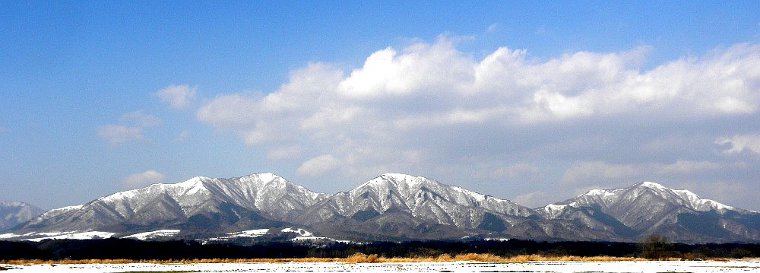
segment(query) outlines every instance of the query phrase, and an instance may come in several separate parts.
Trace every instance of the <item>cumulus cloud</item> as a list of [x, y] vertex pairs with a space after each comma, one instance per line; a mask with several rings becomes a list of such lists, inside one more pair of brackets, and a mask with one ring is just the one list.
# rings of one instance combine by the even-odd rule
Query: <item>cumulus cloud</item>
[[297, 174], [301, 176], [314, 177], [323, 175], [327, 172], [334, 170], [338, 165], [339, 163], [332, 155], [326, 154], [311, 159], [303, 163], [297, 170]]
[[745, 151], [756, 154], [760, 154], [760, 135], [754, 134], [749, 135], [736, 135], [729, 138], [725, 137], [717, 139], [715, 143], [721, 145], [728, 147], [723, 152], [726, 154], [736, 154], [741, 153]]
[[119, 144], [137, 140], [144, 140], [144, 129], [160, 125], [162, 121], [158, 118], [152, 115], [144, 113], [140, 110], [123, 114], [119, 120], [119, 124], [111, 124], [102, 126], [98, 128], [97, 132], [100, 137], [112, 144]]
[[544, 201], [546, 200], [554, 200], [551, 202], [562, 201], [554, 198], [557, 198], [556, 194], [554, 194], [542, 191], [537, 191], [535, 192], [531, 192], [514, 197], [511, 201], [515, 202], [521, 205], [533, 208], [537, 208], [549, 204]]
[[152, 184], [165, 182], [166, 176], [154, 170], [147, 170], [147, 171], [139, 173], [132, 174], [121, 180], [121, 184], [124, 189], [131, 189], [140, 188]]
[[135, 140], [140, 140], [144, 139], [143, 133], [143, 129], [139, 127], [132, 127], [121, 125], [106, 125], [98, 128], [97, 132], [100, 137], [109, 142], [113, 144], [118, 144], [127, 142]]
[[[460, 175], [461, 179], [476, 177], [477, 169], [466, 167], [487, 162], [501, 162], [508, 166], [522, 162], [521, 156], [551, 158], [568, 162], [592, 162], [575, 168], [565, 176], [571, 181], [583, 178], [582, 166], [592, 171], [593, 161], [607, 162], [608, 158], [625, 156], [620, 151], [626, 148], [639, 157], [636, 145], [625, 145], [633, 133], [639, 133], [643, 139], [630, 141], [655, 141], [659, 133], [678, 131], [683, 124], [712, 122], [719, 119], [750, 118], [757, 114], [760, 103], [760, 45], [740, 44], [716, 50], [702, 56], [675, 59], [646, 69], [641, 68], [652, 48], [641, 47], [619, 52], [594, 52], [580, 51], [543, 59], [532, 58], [526, 50], [501, 47], [483, 56], [458, 50], [453, 39], [442, 37], [432, 43], [416, 42], [404, 48], [387, 47], [370, 54], [359, 68], [344, 70], [327, 63], [312, 63], [291, 73], [288, 81], [269, 93], [240, 92], [220, 95], [204, 103], [196, 113], [198, 120], [215, 128], [238, 134], [247, 144], [265, 149], [269, 158], [293, 160], [299, 175], [310, 176], [328, 171], [350, 177], [361, 173], [362, 177], [388, 171], [425, 173], [437, 176]], [[622, 177], [646, 170], [624, 165], [602, 166], [603, 177]], [[671, 166], [669, 172], [698, 167], [683, 163]], [[501, 170], [503, 176], [531, 169], [525, 167]], [[683, 158], [684, 162], [701, 162], [705, 158]], [[695, 131], [711, 130], [695, 125]], [[282, 147], [301, 147], [297, 152]], [[702, 145], [712, 146], [712, 139]]]
[[172, 85], [167, 87], [156, 92], [155, 95], [163, 102], [167, 104], [176, 109], [182, 109], [186, 108], [191, 105], [194, 98], [195, 98], [196, 94], [197, 87], [191, 87], [187, 85]]
[[145, 139], [144, 134], [144, 129], [157, 126], [161, 124], [161, 119], [149, 114], [144, 113], [140, 110], [124, 114], [119, 119], [119, 124], [111, 124], [98, 127], [98, 136], [111, 143], [112, 144], [119, 144], [137, 140], [141, 140]]

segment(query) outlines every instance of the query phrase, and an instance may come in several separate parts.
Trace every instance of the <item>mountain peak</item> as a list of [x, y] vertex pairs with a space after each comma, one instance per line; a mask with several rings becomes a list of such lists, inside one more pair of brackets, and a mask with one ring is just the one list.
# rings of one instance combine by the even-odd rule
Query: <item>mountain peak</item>
[[635, 184], [627, 188], [611, 189], [593, 189], [589, 190], [585, 193], [578, 196], [575, 198], [580, 198], [585, 196], [590, 197], [596, 197], [606, 199], [619, 195], [622, 192], [629, 189], [640, 188], [645, 188], [655, 190], [658, 192], [669, 191], [672, 190], [658, 183], [649, 181], [644, 181]]
[[638, 186], [642, 187], [646, 187], [651, 189], [662, 190], [670, 190], [670, 189], [658, 183], [649, 181], [644, 181], [634, 185], [634, 187], [638, 187]]
[[405, 180], [415, 178], [425, 178], [420, 176], [415, 176], [407, 174], [401, 173], [384, 173], [379, 176], [379, 177], [390, 178], [390, 179], [401, 180]]
[[688, 190], [671, 190], [678, 195], [684, 200], [688, 202], [692, 208], [698, 211], [703, 211], [714, 210], [722, 212], [728, 210], [737, 210], [736, 208], [718, 202], [710, 199], [702, 198], [696, 194]]
[[645, 181], [633, 186], [636, 187], [644, 187], [652, 189], [664, 194], [663, 198], [680, 200], [680, 203], [696, 211], [708, 211], [715, 210], [713, 211], [723, 212], [727, 210], [736, 210], [734, 207], [723, 204], [710, 199], [702, 198], [693, 192], [683, 189], [672, 189], [664, 186], [658, 183]]
[[[720, 212], [728, 210], [736, 210], [735, 208], [709, 199], [702, 198], [696, 194], [688, 190], [678, 189], [672, 189], [655, 182], [647, 181], [637, 183], [627, 188], [613, 189], [593, 189], [573, 199], [554, 204], [552, 205], [569, 205], [574, 207], [585, 206], [591, 203], [597, 203], [606, 207], [619, 202], [623, 202], [627, 200], [635, 200], [635, 198], [627, 198], [626, 195], [632, 195], [639, 196], [642, 189], [646, 189], [651, 190], [653, 194], [665, 201], [684, 206], [695, 211], [707, 211], [714, 210]], [[549, 207], [543, 209], [549, 211]]]
[[241, 178], [255, 178], [269, 181], [279, 179], [284, 179], [284, 178], [280, 176], [273, 173], [267, 172], [263, 172], [265, 173], [254, 173], [240, 177]]
[[426, 180], [433, 181], [429, 179], [421, 176], [416, 176], [400, 173], [385, 173], [376, 178], [376, 179], [380, 179], [389, 180], [398, 183], [415, 184], [415, 182], [425, 181]]
[[421, 184], [434, 181], [421, 176], [414, 176], [406, 174], [398, 173], [384, 173], [377, 177], [364, 183], [356, 188], [382, 188], [383, 191], [387, 191], [391, 188], [395, 188], [403, 191], [407, 191], [407, 189], [415, 188]]

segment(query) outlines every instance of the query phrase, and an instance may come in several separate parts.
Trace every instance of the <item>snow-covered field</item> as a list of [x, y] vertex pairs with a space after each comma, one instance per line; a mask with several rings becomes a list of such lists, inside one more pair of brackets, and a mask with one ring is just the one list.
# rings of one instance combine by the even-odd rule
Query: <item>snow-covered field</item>
[[195, 264], [153, 264], [143, 263], [121, 264], [80, 264], [36, 265], [1, 265], [9, 270], [3, 272], [134, 272], [176, 271], [185, 272], [559, 272], [692, 272], [696, 273], [705, 272], [760, 272], [760, 260], [738, 260], [736, 261], [690, 261], [668, 262], [540, 262], [518, 263], [435, 262], [405, 263], [371, 263], [357, 264], [335, 263], [203, 263]]

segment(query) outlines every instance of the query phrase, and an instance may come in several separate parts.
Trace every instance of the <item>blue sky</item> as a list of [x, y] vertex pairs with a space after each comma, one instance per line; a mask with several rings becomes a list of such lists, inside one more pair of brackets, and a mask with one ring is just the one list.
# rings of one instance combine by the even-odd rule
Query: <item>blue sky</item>
[[46, 208], [77, 204], [114, 192], [160, 182], [178, 182], [194, 176], [233, 177], [258, 172], [274, 172], [311, 189], [324, 192], [344, 191], [384, 172], [403, 172], [427, 177], [534, 206], [567, 199], [593, 187], [612, 188], [650, 179], [671, 187], [685, 188], [731, 205], [760, 210], [760, 201], [754, 193], [760, 178], [760, 6], [757, 1], [708, 2], [583, 1], [521, 2], [323, 2], [92, 2], [59, 1], [53, 2], [5, 2], [0, 10], [0, 156], [0, 199], [25, 201]]

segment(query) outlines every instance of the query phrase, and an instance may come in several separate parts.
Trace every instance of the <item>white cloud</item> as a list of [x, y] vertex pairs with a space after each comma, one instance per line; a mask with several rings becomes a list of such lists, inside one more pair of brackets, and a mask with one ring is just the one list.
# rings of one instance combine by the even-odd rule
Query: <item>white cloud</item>
[[533, 208], [541, 207], [547, 205], [552, 202], [562, 201], [555, 198], [559, 197], [555, 194], [550, 193], [541, 191], [536, 192], [532, 192], [516, 196], [511, 201], [515, 202], [521, 205]]
[[197, 113], [198, 119], [217, 128], [235, 130], [240, 133], [248, 144], [267, 143], [292, 140], [302, 137], [305, 131], [327, 125], [325, 122], [336, 121], [351, 111], [338, 101], [334, 100], [325, 90], [334, 90], [342, 77], [342, 73], [331, 66], [320, 64], [310, 64], [305, 68], [291, 73], [290, 82], [282, 86], [278, 91], [265, 96], [254, 93], [239, 93], [219, 96], [202, 106]]
[[[288, 81], [269, 94], [244, 92], [224, 94], [209, 100], [196, 112], [199, 120], [216, 128], [239, 134], [246, 143], [267, 150], [271, 159], [283, 158], [300, 164], [299, 173], [312, 173], [304, 160], [328, 154], [342, 163], [333, 170], [346, 176], [377, 171], [423, 171], [437, 175], [465, 172], [472, 178], [475, 171], [464, 166], [485, 161], [514, 162], [512, 151], [500, 148], [513, 143], [510, 137], [520, 137], [524, 146], [509, 146], [527, 153], [565, 144], [578, 139], [559, 139], [550, 128], [586, 123], [573, 129], [606, 140], [632, 126], [629, 121], [675, 130], [685, 122], [697, 122], [720, 118], [753, 117], [760, 105], [760, 65], [760, 45], [742, 44], [714, 51], [704, 56], [676, 59], [645, 70], [641, 66], [651, 48], [642, 47], [620, 52], [576, 52], [545, 59], [531, 58], [527, 51], [502, 47], [482, 57], [458, 50], [453, 40], [443, 37], [432, 43], [419, 42], [402, 49], [389, 47], [370, 54], [361, 67], [345, 71], [328, 64], [314, 63], [291, 73]], [[636, 173], [637, 169], [624, 166], [606, 166], [604, 176], [612, 177]], [[279, 148], [301, 146], [299, 153], [286, 153]], [[614, 142], [585, 145], [602, 150]], [[619, 155], [614, 151], [608, 151], [602, 158]]]
[[186, 108], [191, 105], [194, 98], [195, 98], [197, 87], [191, 87], [187, 85], [172, 85], [156, 92], [155, 95], [163, 102], [168, 104], [176, 109], [182, 109]]
[[152, 115], [143, 113], [142, 111], [134, 111], [122, 115], [119, 120], [121, 124], [110, 124], [99, 127], [97, 132], [99, 136], [112, 144], [119, 144], [137, 140], [144, 140], [144, 129], [160, 125], [162, 121], [158, 118]]
[[456, 92], [470, 84], [474, 79], [473, 69], [475, 64], [474, 60], [455, 50], [452, 43], [447, 39], [441, 39], [437, 43], [431, 44], [418, 43], [409, 47], [401, 53], [392, 48], [388, 48], [374, 53], [367, 58], [363, 67], [352, 71], [348, 77], [341, 81], [336, 90], [340, 97], [351, 100], [394, 99], [422, 94], [432, 94], [446, 95], [440, 92]]
[[722, 145], [729, 146], [729, 148], [722, 151], [726, 154], [736, 154], [741, 153], [745, 151], [756, 154], [760, 154], [760, 135], [751, 135], [736, 135], [732, 137], [728, 138], [720, 138], [716, 140], [716, 144]]
[[598, 161], [594, 161], [578, 162], [566, 170], [562, 178], [562, 183], [579, 185], [604, 181], [621, 184], [639, 182], [638, 180], [651, 179], [658, 177], [668, 177], [676, 175], [693, 174], [702, 174], [706, 172], [724, 169], [734, 168], [744, 166], [740, 163], [724, 164], [706, 161], [698, 161], [678, 160], [675, 162], [666, 164], [660, 163], [616, 164]]
[[144, 139], [143, 133], [143, 129], [139, 127], [130, 127], [122, 125], [107, 125], [99, 127], [97, 132], [100, 137], [113, 144], [118, 144], [127, 142], [135, 140], [140, 140]]
[[726, 165], [713, 162], [703, 161], [695, 161], [679, 160], [674, 163], [654, 166], [655, 171], [660, 173], [667, 174], [674, 174], [695, 173], [714, 170], [718, 170]]
[[123, 189], [131, 189], [140, 188], [152, 184], [165, 182], [166, 176], [154, 170], [147, 170], [147, 171], [139, 173], [132, 174], [125, 178], [121, 182]]
[[198, 118], [202, 121], [206, 122], [218, 127], [235, 127], [254, 126], [257, 119], [255, 115], [246, 112], [242, 109], [247, 109], [253, 111], [259, 109], [256, 99], [252, 96], [244, 94], [233, 94], [231, 95], [225, 95], [217, 97], [200, 109], [198, 113]]
[[305, 162], [297, 169], [297, 173], [299, 176], [314, 177], [321, 176], [328, 172], [333, 170], [338, 167], [339, 161], [329, 154], [325, 154], [311, 159]]
[[141, 110], [137, 111], [126, 113], [121, 116], [120, 121], [122, 123], [129, 124], [133, 126], [144, 128], [150, 127], [154, 127], [160, 125], [162, 121], [158, 118], [152, 115], [143, 113]]

